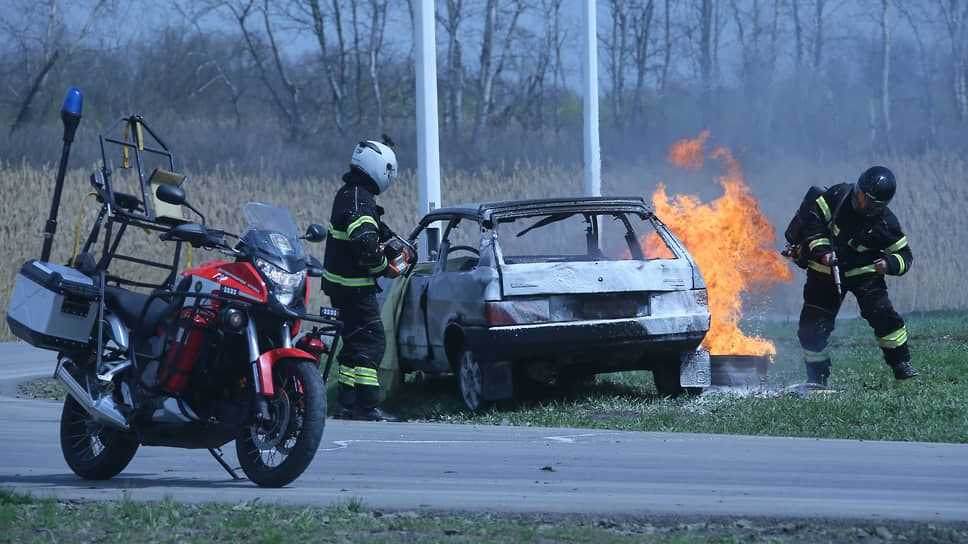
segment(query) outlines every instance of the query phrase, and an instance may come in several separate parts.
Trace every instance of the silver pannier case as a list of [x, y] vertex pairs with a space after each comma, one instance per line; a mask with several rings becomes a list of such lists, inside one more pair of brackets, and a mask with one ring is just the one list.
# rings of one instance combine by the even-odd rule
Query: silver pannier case
[[99, 290], [92, 279], [73, 268], [31, 259], [22, 265], [17, 277], [7, 317], [7, 323], [14, 334], [36, 347], [58, 351], [87, 344], [97, 316], [97, 303], [100, 298]]

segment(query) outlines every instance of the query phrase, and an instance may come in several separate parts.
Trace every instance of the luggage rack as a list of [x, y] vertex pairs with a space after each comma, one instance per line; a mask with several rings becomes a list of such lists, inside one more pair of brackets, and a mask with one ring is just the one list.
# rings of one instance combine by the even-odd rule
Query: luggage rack
[[[188, 221], [181, 214], [181, 208], [161, 201], [155, 197], [154, 189], [163, 184], [180, 185], [186, 176], [176, 172], [172, 151], [139, 114], [116, 119], [99, 136], [103, 163], [101, 169], [91, 174], [90, 181], [101, 207], [86, 240], [75, 261], [75, 266], [92, 276], [103, 272], [104, 280], [115, 285], [169, 290], [173, 288], [177, 276], [183, 241], [177, 241], [170, 261], [147, 259], [120, 251], [120, 244], [128, 228], [133, 227], [161, 233], [168, 231], [173, 225]], [[155, 283], [125, 278], [107, 271], [115, 260], [131, 262], [162, 270], [166, 275], [161, 282]], [[109, 151], [121, 151], [121, 169], [135, 168], [137, 176], [135, 194], [120, 191], [116, 186]], [[102, 236], [100, 257], [96, 259], [92, 253]], [[146, 175], [146, 166], [157, 163], [150, 175]], [[123, 128], [123, 136], [116, 135]]]

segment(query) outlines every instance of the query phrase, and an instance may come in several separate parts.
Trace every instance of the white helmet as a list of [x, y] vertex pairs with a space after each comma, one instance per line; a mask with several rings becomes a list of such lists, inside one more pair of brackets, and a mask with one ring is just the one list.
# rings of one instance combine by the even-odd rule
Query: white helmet
[[350, 164], [351, 168], [356, 168], [369, 176], [376, 183], [378, 190], [377, 194], [383, 193], [389, 186], [391, 179], [397, 176], [397, 162], [394, 151], [388, 145], [372, 140], [360, 141], [354, 150]]

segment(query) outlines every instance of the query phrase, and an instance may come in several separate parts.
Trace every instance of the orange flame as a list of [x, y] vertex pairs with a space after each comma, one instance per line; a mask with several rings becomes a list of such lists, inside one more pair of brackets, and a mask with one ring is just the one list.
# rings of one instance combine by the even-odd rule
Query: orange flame
[[[774, 226], [760, 213], [758, 200], [751, 195], [751, 189], [744, 183], [739, 164], [728, 148], [716, 147], [708, 157], [724, 162], [725, 173], [715, 179], [724, 189], [724, 195], [708, 204], [703, 204], [698, 197], [690, 195], [676, 195], [670, 200], [664, 184], [660, 183], [652, 198], [658, 215], [673, 230], [690, 252], [699, 266], [707, 285], [712, 325], [702, 344], [710, 353], [728, 355], [774, 355], [776, 351], [773, 342], [757, 336], [746, 336], [737, 325], [743, 314], [743, 294], [757, 290], [764, 290], [776, 281], [791, 282], [794, 276], [783, 258], [773, 248], [776, 238]], [[711, 133], [706, 129], [696, 140], [682, 140], [671, 146], [668, 160], [693, 171], [702, 167], [706, 148], [705, 143]]]

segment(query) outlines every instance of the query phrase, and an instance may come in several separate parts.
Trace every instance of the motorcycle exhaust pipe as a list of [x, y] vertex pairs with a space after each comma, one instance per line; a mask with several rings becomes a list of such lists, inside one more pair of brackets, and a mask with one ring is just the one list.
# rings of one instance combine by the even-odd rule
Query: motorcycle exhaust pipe
[[89, 413], [99, 420], [121, 430], [128, 431], [130, 427], [123, 416], [116, 408], [113, 400], [109, 397], [103, 397], [95, 401], [87, 390], [81, 386], [65, 367], [64, 362], [71, 359], [64, 358], [59, 360], [54, 375], [67, 389], [69, 394]]

